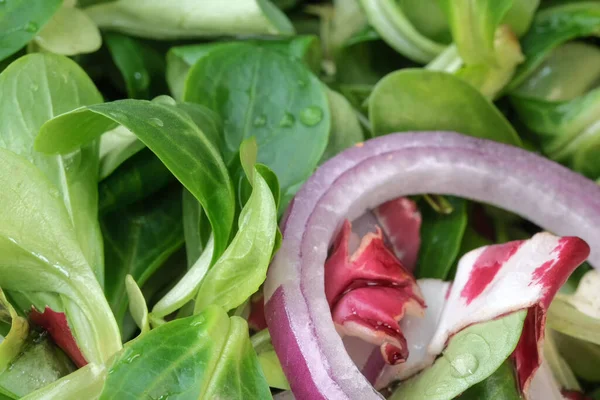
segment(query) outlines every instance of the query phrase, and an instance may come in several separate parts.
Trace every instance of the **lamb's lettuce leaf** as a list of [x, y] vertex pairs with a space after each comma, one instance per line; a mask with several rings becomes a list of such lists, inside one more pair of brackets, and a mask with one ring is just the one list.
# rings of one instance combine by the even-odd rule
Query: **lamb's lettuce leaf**
[[515, 370], [512, 362], [507, 360], [491, 375], [479, 383], [471, 387], [459, 396], [461, 400], [490, 400], [494, 399], [511, 400], [522, 400], [516, 380]]

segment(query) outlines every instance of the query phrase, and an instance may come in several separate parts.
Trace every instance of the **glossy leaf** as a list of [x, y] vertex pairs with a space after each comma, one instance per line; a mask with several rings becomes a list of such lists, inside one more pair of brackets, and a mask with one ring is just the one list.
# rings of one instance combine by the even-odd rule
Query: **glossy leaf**
[[470, 387], [482, 381], [490, 376], [501, 366], [514, 350], [519, 340], [527, 311], [519, 311], [498, 319], [473, 325], [463, 330], [452, 337], [442, 355], [432, 366], [415, 377], [403, 382], [393, 395], [391, 400], [408, 399], [446, 400], [454, 398]]
[[549, 327], [563, 334], [599, 345], [600, 345], [600, 319], [593, 318], [581, 312], [571, 305], [568, 302], [563, 296], [558, 296], [552, 303], [548, 311], [548, 319], [547, 323]]
[[46, 51], [68, 56], [95, 52], [101, 47], [102, 39], [98, 28], [96, 25], [85, 12], [77, 8], [68, 6], [62, 6], [53, 16], [35, 37], [35, 42], [37, 46]]
[[79, 400], [83, 398], [93, 400], [97, 399], [102, 391], [108, 370], [104, 366], [93, 364], [89, 364], [55, 382], [45, 386], [23, 398], [23, 400], [53, 400], [59, 398], [62, 400]]
[[184, 189], [182, 198], [183, 216], [183, 223], [185, 242], [186, 252], [188, 260], [188, 265], [190, 268], [200, 256], [207, 245], [210, 234], [210, 225], [206, 218], [201, 205], [191, 193], [186, 189]]
[[518, 69], [508, 90], [515, 89], [542, 63], [554, 48], [565, 42], [576, 38], [600, 34], [600, 4], [592, 1], [582, 1], [571, 4], [566, 4], [548, 8], [537, 13], [529, 30], [522, 40], [522, 49], [526, 60]]
[[182, 183], [201, 203], [211, 223], [215, 237], [215, 257], [220, 256], [227, 244], [232, 227], [234, 206], [234, 194], [226, 168], [218, 152], [189, 115], [175, 106], [162, 103], [139, 100], [122, 100], [88, 107], [57, 117], [43, 126], [36, 140], [36, 147], [39, 151], [50, 152], [67, 152], [79, 145], [95, 138], [103, 132], [121, 124], [138, 136], [161, 160]]
[[266, 278], [266, 272], [269, 264], [277, 230], [277, 208], [270, 188], [258, 169], [254, 173], [253, 191], [239, 217], [239, 230], [229, 246], [203, 279], [196, 299], [195, 312], [201, 311], [213, 303], [221, 306], [228, 311], [240, 305], [256, 292]]
[[25, 46], [51, 18], [53, 14], [59, 10], [62, 4], [62, 0], [16, 0], [5, 2], [0, 10], [0, 44], [0, 60], [6, 58]]
[[108, 28], [135, 36], [157, 39], [170, 39], [227, 36], [239, 35], [282, 34], [294, 34], [294, 28], [284, 14], [268, 0], [229, 0], [227, 12], [223, 12], [220, 3], [208, 0], [181, 0], [175, 8], [161, 0], [118, 0], [88, 7], [86, 11], [100, 28]]
[[126, 86], [128, 97], [138, 99], [149, 99], [157, 88], [163, 89], [164, 83], [165, 66], [164, 55], [159, 52], [147, 44], [137, 39], [114, 32], [105, 33], [105, 41], [109, 51], [115, 64], [121, 73]]
[[421, 237], [421, 246], [419, 252], [419, 256], [415, 275], [419, 278], [433, 278], [445, 280], [448, 278], [448, 274], [458, 255], [467, 224], [467, 200], [451, 197], [446, 197], [452, 206], [453, 210], [450, 214], [444, 215], [437, 212], [430, 207], [423, 205], [420, 209], [422, 214]]
[[144, 148], [146, 147], [142, 142], [138, 140], [136, 136], [124, 127], [119, 125], [118, 127], [106, 132], [101, 136], [99, 153], [100, 159], [100, 171], [99, 176], [101, 181], [117, 169], [121, 164]]
[[331, 113], [331, 129], [328, 143], [322, 158], [322, 162], [334, 156], [340, 152], [364, 140], [363, 132], [357, 116], [352, 106], [345, 97], [333, 90], [328, 89], [329, 108]]
[[134, 320], [141, 331], [140, 335], [147, 333], [150, 329], [148, 317], [148, 311], [145, 298], [136, 282], [131, 275], [127, 275], [125, 282], [127, 294], [129, 301], [129, 310]]
[[29, 325], [26, 319], [18, 315], [16, 311], [6, 298], [3, 292], [0, 289], [0, 320], [9, 325], [9, 332], [2, 335], [3, 339], [0, 343], [0, 373], [4, 372], [12, 361], [19, 353], [29, 333]]
[[[405, 69], [388, 75], [377, 84], [371, 95], [369, 103], [369, 118], [372, 124], [373, 132], [377, 136], [394, 132], [438, 130], [456, 131], [468, 135], [510, 144], [520, 145], [520, 140], [514, 129], [499, 111], [475, 89], [458, 78], [446, 73], [412, 69]], [[492, 131], [489, 126], [495, 127]]]
[[50, 54], [33, 54], [21, 58], [13, 63], [0, 74], [0, 92], [12, 94], [0, 96], [0, 146], [25, 157], [36, 165], [61, 193], [83, 254], [94, 271], [99, 282], [103, 284], [103, 265], [102, 240], [97, 218], [97, 194], [98, 150], [97, 143], [88, 144], [79, 151], [79, 146], [74, 147], [72, 152], [63, 156], [49, 156], [34, 151], [34, 141], [41, 126], [56, 115], [67, 112], [79, 107], [101, 102], [102, 98], [90, 79], [80, 67], [68, 58]]
[[424, 63], [428, 62], [444, 50], [445, 45], [434, 41], [421, 34], [412, 24], [407, 17], [404, 11], [398, 2], [393, 0], [360, 0], [362, 6], [369, 22], [389, 45], [405, 56], [414, 61]]
[[5, 211], [0, 214], [0, 286], [8, 290], [27, 292], [50, 292], [59, 295], [71, 329], [86, 360], [90, 362], [104, 362], [121, 348], [119, 330], [104, 295], [80, 247], [68, 214], [58, 191], [37, 168], [20, 156], [0, 148], [0, 187], [4, 188], [0, 193], [0, 209]]
[[183, 245], [183, 235], [181, 197], [179, 187], [173, 187], [140, 203], [136, 203], [126, 208], [106, 215], [102, 220], [102, 227], [105, 244], [106, 264], [106, 278], [105, 293], [114, 314], [121, 327], [128, 303], [126, 290], [126, 276], [131, 275], [139, 287], [143, 287], [145, 283], [165, 262], [173, 253]]
[[222, 149], [226, 163], [230, 164], [236, 155], [243, 140], [252, 136], [256, 137], [259, 150], [258, 162], [265, 164], [277, 174], [282, 190], [282, 205], [287, 205], [298, 186], [311, 174], [321, 158], [327, 144], [330, 127], [330, 114], [324, 87], [304, 66], [274, 51], [248, 44], [239, 44], [233, 47], [226, 46], [199, 60], [190, 71], [187, 79], [184, 100], [202, 104], [219, 113], [224, 121], [224, 141]]
[[[211, 53], [225, 46], [238, 46], [240, 42], [215, 42], [211, 43], [207, 43], [183, 46], [172, 47], [167, 54], [167, 79], [171, 92], [176, 99], [183, 99], [186, 78], [192, 66], [202, 58], [210, 56]], [[321, 50], [319, 40], [316, 36], [308, 35], [300, 35], [284, 39], [268, 40], [249, 40], [243, 43], [250, 44], [266, 48], [280, 53], [294, 60], [302, 60], [310, 69], [316, 73], [320, 71], [321, 55]]]
[[[255, 354], [247, 335], [247, 326], [244, 320], [238, 317], [229, 318], [225, 312], [218, 307], [209, 307], [201, 314], [167, 323], [151, 331], [135, 341], [129, 343], [111, 366], [100, 400], [115, 399], [124, 400], [145, 398], [196, 399], [237, 398], [271, 398], [270, 392], [262, 374]], [[165, 363], [170, 367], [165, 369]]]
[[492, 375], [479, 383], [471, 387], [459, 396], [461, 400], [491, 400], [495, 399], [510, 400], [521, 400], [521, 395], [519, 391], [514, 368], [511, 361], [506, 360]]
[[148, 149], [143, 149], [128, 159], [116, 170], [98, 184], [98, 207], [101, 214], [103, 214], [120, 209], [143, 199], [159, 191], [175, 180], [174, 176], [158, 157]]

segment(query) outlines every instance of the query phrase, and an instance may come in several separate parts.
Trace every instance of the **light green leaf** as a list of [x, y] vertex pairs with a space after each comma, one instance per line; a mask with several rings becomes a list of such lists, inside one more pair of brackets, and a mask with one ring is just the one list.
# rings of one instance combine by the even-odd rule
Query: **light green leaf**
[[458, 255], [465, 230], [467, 226], [467, 201], [463, 199], [448, 196], [447, 199], [452, 206], [452, 213], [444, 215], [437, 212], [430, 207], [425, 206], [420, 208], [422, 216], [422, 222], [420, 234], [421, 238], [421, 243], [415, 276], [419, 278], [434, 278], [443, 280], [447, 279], [452, 266]]
[[0, 290], [0, 321], [9, 325], [10, 329], [9, 334], [4, 334], [1, 342], [0, 343], [0, 374], [6, 370], [12, 361], [20, 352], [29, 332], [29, 325], [26, 319], [18, 315], [13, 306], [9, 303], [1, 289]]
[[58, 191], [35, 166], [20, 156], [4, 149], [0, 149], [0, 197], [0, 250], [0, 287], [9, 290], [27, 292], [51, 292], [60, 296], [71, 330], [84, 357], [90, 362], [104, 362], [121, 348], [119, 330], [102, 291], [81, 249], [62, 199]]
[[582, 391], [582, 389], [577, 380], [573, 372], [565, 360], [561, 355], [558, 350], [556, 337], [560, 334], [548, 329], [545, 333], [543, 354], [544, 356], [544, 360], [547, 361], [554, 376], [562, 389]]
[[62, 6], [53, 16], [50, 20], [35, 37], [34, 42], [41, 48], [46, 51], [69, 56], [95, 52], [101, 47], [102, 39], [98, 28], [86, 13], [79, 9], [74, 7]]
[[104, 179], [117, 169], [121, 164], [144, 148], [146, 147], [142, 142], [138, 140], [136, 136], [123, 126], [119, 126], [101, 135], [99, 153], [100, 159], [100, 171], [99, 176], [100, 180]]
[[330, 111], [331, 113], [331, 129], [327, 146], [321, 160], [322, 162], [334, 156], [340, 152], [364, 140], [364, 138], [361, 126], [353, 107], [344, 96], [333, 90], [329, 89], [327, 91]]
[[66, 400], [80, 400], [85, 398], [87, 400], [94, 400], [98, 399], [102, 391], [107, 374], [107, 369], [103, 366], [90, 363], [74, 372], [22, 398], [22, 400], [53, 400], [57, 399]]
[[129, 310], [134, 320], [141, 331], [140, 335], [147, 333], [150, 329], [148, 317], [148, 311], [145, 298], [135, 280], [131, 275], [127, 275], [125, 281], [127, 294], [129, 301]]
[[176, 99], [183, 99], [186, 78], [191, 67], [202, 58], [210, 56], [211, 53], [225, 46], [236, 46], [242, 44], [250, 44], [270, 49], [278, 52], [295, 60], [302, 60], [313, 72], [318, 73], [320, 69], [321, 59], [321, 52], [320, 41], [317, 36], [309, 35], [301, 35], [283, 39], [261, 40], [249, 40], [242, 42], [216, 42], [172, 47], [167, 54], [167, 68], [166, 73], [170, 91]]
[[274, 246], [277, 228], [277, 208], [270, 188], [258, 168], [254, 172], [253, 192], [241, 213], [239, 219], [239, 230], [229, 246], [223, 254], [217, 261], [202, 281], [196, 300], [195, 314], [212, 304], [218, 304], [228, 311], [238, 306], [255, 293], [266, 278], [266, 273], [271, 257], [272, 250]]
[[485, 98], [474, 88], [460, 79], [447, 73], [413, 69], [405, 69], [388, 75], [377, 84], [372, 93], [369, 102], [369, 118], [372, 124], [373, 133], [377, 136], [395, 132], [442, 130], [455, 131], [468, 135], [520, 146], [521, 142], [516, 132], [505, 118], [490, 101]]
[[173, 188], [148, 199], [104, 216], [101, 222], [105, 242], [106, 262], [106, 277], [105, 294], [116, 318], [121, 328], [127, 307], [127, 294], [129, 294], [126, 276], [131, 275], [139, 287], [143, 287], [147, 281], [183, 243], [182, 208], [180, 190], [178, 186]]
[[15, 0], [3, 3], [0, 12], [0, 60], [4, 59], [16, 52], [27, 44], [51, 18], [53, 14], [59, 10], [62, 4], [62, 0]]
[[256, 162], [258, 151], [258, 149], [255, 137], [251, 137], [246, 139], [241, 143], [240, 148], [240, 162], [245, 175], [250, 182], [254, 182], [254, 166]]
[[258, 355], [258, 360], [268, 385], [273, 388], [285, 390], [290, 390], [290, 387], [286, 377], [283, 371], [279, 360], [274, 350], [263, 352]]
[[160, 326], [125, 346], [124, 350], [111, 366], [101, 399], [137, 400], [143, 398], [167, 398], [176, 400], [191, 399], [207, 400], [212, 399], [269, 399], [271, 395], [248, 337], [247, 323], [239, 317], [229, 317], [221, 308], [213, 306], [198, 315], [173, 321]]
[[600, 346], [600, 319], [593, 318], [581, 312], [571, 305], [568, 302], [564, 295], [559, 295], [556, 296], [548, 309], [547, 322], [548, 327], [566, 335], [596, 344]]
[[416, 376], [402, 383], [392, 396], [391, 400], [409, 399], [414, 400], [424, 399], [431, 400], [449, 400], [456, 397], [469, 388], [489, 377], [501, 366], [514, 350], [519, 340], [527, 310], [522, 310], [498, 319], [473, 325], [461, 331], [451, 338], [443, 354], [432, 366]]
[[381, 36], [389, 45], [408, 58], [416, 62], [425, 63], [430, 61], [445, 49], [445, 44], [436, 42], [428, 38], [419, 32], [413, 25], [398, 2], [394, 0], [360, 0], [362, 6], [369, 22]]
[[518, 69], [508, 89], [513, 90], [523, 83], [549, 55], [552, 50], [562, 43], [580, 37], [595, 35], [600, 35], [600, 3], [591, 1], [582, 1], [570, 4], [566, 4], [548, 8], [537, 13], [529, 30], [522, 40], [522, 48], [526, 61]]
[[494, 48], [494, 37], [497, 29], [507, 12], [511, 7], [514, 0], [475, 0], [471, 1], [465, 0], [439, 0], [439, 4], [447, 15], [454, 42], [456, 44], [461, 57], [467, 65], [494, 63], [496, 58]]
[[175, 106], [163, 103], [140, 100], [122, 100], [83, 108], [57, 117], [45, 124], [41, 129], [36, 141], [36, 149], [45, 152], [67, 152], [81, 144], [94, 139], [102, 133], [121, 124], [132, 132], [153, 151], [180, 181], [201, 203], [211, 223], [215, 237], [215, 259], [221, 254], [227, 245], [232, 227], [234, 214], [234, 193], [228, 173], [218, 151], [188, 114]]
[[4, 94], [0, 99], [0, 146], [25, 157], [36, 165], [60, 192], [69, 215], [82, 251], [101, 285], [103, 284], [103, 261], [102, 240], [97, 217], [98, 212], [97, 205], [98, 147], [97, 142], [86, 145], [79, 150], [79, 146], [72, 147], [72, 152], [63, 156], [50, 156], [33, 151], [34, 141], [41, 126], [51, 118], [79, 107], [101, 102], [101, 96], [90, 79], [80, 67], [68, 58], [51, 54], [33, 54], [21, 58], [13, 63], [0, 74], [0, 92]]
[[186, 83], [184, 100], [202, 104], [219, 113], [224, 122], [224, 142], [221, 150], [228, 165], [237, 155], [241, 141], [255, 135], [258, 145], [258, 162], [265, 164], [277, 174], [282, 190], [282, 204], [284, 208], [295, 193], [296, 186], [313, 173], [327, 145], [330, 127], [330, 114], [325, 91], [320, 81], [304, 66], [277, 52], [247, 44], [239, 44], [235, 46], [226, 46], [199, 60], [190, 71]]
[[226, 13], [220, 0], [179, 0], [176, 7], [161, 0], [119, 0], [102, 4], [94, 5], [85, 9], [88, 14], [97, 24], [101, 28], [107, 28], [135, 36], [157, 39], [170, 39], [244, 35], [279, 34], [293, 34], [295, 29], [284, 14], [268, 0], [228, 0]]
[[586, 381], [593, 382], [600, 382], [600, 346], [587, 341], [578, 339], [558, 332], [553, 332], [553, 337], [559, 350], [560, 354], [564, 360], [576, 375]]

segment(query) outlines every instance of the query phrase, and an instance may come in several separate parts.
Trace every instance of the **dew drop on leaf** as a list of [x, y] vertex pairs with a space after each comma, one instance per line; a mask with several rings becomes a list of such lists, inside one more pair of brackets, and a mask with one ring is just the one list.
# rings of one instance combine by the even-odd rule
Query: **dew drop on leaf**
[[164, 126], [164, 125], [163, 121], [157, 118], [150, 118], [148, 121], [150, 125], [151, 125], [155, 127], [159, 127], [159, 128]]
[[253, 125], [256, 127], [262, 127], [266, 125], [267, 120], [266, 116], [262, 115], [258, 115], [254, 120]]
[[451, 372], [453, 376], [457, 377], [462, 378], [469, 376], [475, 373], [479, 366], [479, 363], [477, 359], [474, 355], [469, 353], [465, 353], [457, 356], [450, 362], [453, 368]]
[[288, 112], [286, 112], [282, 118], [279, 124], [282, 127], [291, 127], [293, 126], [295, 122], [295, 118], [294, 115]]
[[176, 101], [171, 97], [167, 95], [160, 95], [156, 97], [151, 101], [154, 103], [169, 105], [174, 106], [176, 105]]
[[323, 118], [323, 110], [319, 107], [315, 106], [311, 106], [304, 109], [300, 112], [300, 120], [304, 125], [309, 126], [313, 126], [318, 124]]
[[112, 117], [120, 121], [128, 121], [129, 118], [124, 114], [116, 112], [109, 112], [108, 114]]
[[31, 33], [37, 32], [38, 28], [38, 24], [33, 21], [30, 21], [26, 23], [24, 27], [24, 30]]

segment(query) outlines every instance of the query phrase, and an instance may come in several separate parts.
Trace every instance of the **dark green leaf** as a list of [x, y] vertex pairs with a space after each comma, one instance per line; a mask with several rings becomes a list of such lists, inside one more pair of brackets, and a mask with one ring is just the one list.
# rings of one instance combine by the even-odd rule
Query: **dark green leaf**
[[460, 396], [460, 400], [521, 400], [521, 396], [519, 390], [515, 372], [512, 361], [505, 361], [493, 374], [481, 382], [471, 387]]
[[183, 236], [181, 191], [178, 186], [168, 188], [163, 192], [121, 210], [105, 215], [101, 222], [105, 245], [106, 269], [106, 278], [105, 293], [114, 314], [121, 327], [128, 304], [125, 279], [127, 275], [132, 275], [138, 285], [142, 287], [151, 275], [179, 248], [183, 245]]
[[233, 223], [234, 211], [234, 194], [227, 170], [218, 152], [189, 115], [175, 106], [163, 103], [140, 100], [123, 100], [86, 107], [60, 116], [50, 121], [43, 126], [36, 140], [36, 149], [46, 152], [67, 152], [83, 143], [93, 139], [105, 131], [121, 124], [138, 136], [161, 160], [190, 192], [200, 201], [210, 221], [215, 237], [215, 259], [223, 252], [228, 242]]
[[50, 19], [55, 12], [59, 10], [62, 4], [62, 0], [13, 0], [0, 3], [0, 60], [5, 58], [16, 52], [27, 44], [40, 30]]
[[248, 44], [240, 44], [222, 48], [199, 60], [189, 73], [184, 96], [184, 100], [200, 103], [218, 112], [224, 120], [224, 143], [222, 149], [226, 162], [230, 163], [237, 154], [241, 143], [246, 138], [255, 136], [259, 147], [258, 161], [268, 166], [277, 174], [282, 190], [282, 203], [285, 208], [298, 186], [312, 173], [320, 159], [327, 144], [330, 126], [330, 116], [326, 94], [322, 85], [304, 66], [276, 52]]
[[167, 323], [153, 330], [134, 341], [129, 343], [111, 366], [105, 386], [100, 399], [136, 400], [144, 398], [177, 400], [240, 399], [267, 399], [272, 397], [248, 337], [247, 326], [244, 320], [238, 317], [229, 317], [220, 307], [209, 307], [201, 314]]
[[453, 75], [441, 72], [411, 69], [405, 69], [388, 75], [377, 84], [371, 95], [369, 105], [369, 118], [372, 124], [373, 132], [377, 136], [394, 132], [440, 130], [454, 131], [468, 135], [516, 145], [521, 143], [517, 134], [509, 123], [490, 101], [485, 98], [474, 88]]
[[327, 90], [331, 117], [331, 130], [327, 147], [322, 157], [322, 162], [336, 155], [340, 152], [364, 140], [362, 129], [357, 116], [352, 106], [344, 96], [330, 89]]
[[447, 199], [452, 206], [453, 210], [450, 214], [441, 214], [437, 212], [430, 207], [425, 205], [419, 208], [422, 214], [421, 239], [421, 246], [415, 274], [418, 278], [433, 278], [445, 280], [448, 276], [450, 270], [458, 255], [467, 224], [467, 201], [463, 199], [448, 196]]

